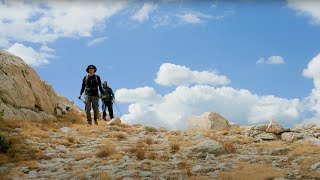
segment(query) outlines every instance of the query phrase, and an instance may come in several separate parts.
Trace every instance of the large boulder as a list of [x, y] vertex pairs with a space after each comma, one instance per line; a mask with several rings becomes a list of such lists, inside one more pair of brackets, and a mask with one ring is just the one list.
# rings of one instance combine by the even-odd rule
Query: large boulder
[[74, 103], [56, 93], [51, 85], [41, 80], [34, 69], [28, 65], [20, 58], [12, 54], [0, 49], [0, 110], [4, 110], [4, 114], [3, 119], [30, 120], [42, 120], [47, 119], [51, 120], [56, 119], [57, 116], [72, 110], [77, 112], [81, 110], [73, 104]]
[[218, 142], [214, 140], [206, 140], [201, 142], [196, 145], [192, 146], [189, 148], [192, 152], [197, 153], [209, 154], [213, 154], [218, 155], [226, 153], [224, 146]]
[[279, 134], [283, 133], [284, 132], [284, 128], [275, 120], [271, 120], [267, 128], [266, 127], [266, 132], [270, 133]]
[[192, 130], [209, 130], [211, 129], [220, 131], [225, 129], [229, 129], [231, 126], [228, 120], [221, 116], [220, 114], [212, 112], [207, 112], [200, 116], [194, 116], [189, 119], [189, 129]]

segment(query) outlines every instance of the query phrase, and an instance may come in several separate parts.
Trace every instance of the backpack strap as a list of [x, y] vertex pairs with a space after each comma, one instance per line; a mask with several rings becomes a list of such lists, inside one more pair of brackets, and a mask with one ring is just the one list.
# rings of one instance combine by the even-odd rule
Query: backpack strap
[[[87, 85], [88, 80], [89, 76], [90, 75], [87, 75], [85, 81], [85, 85]], [[98, 80], [97, 75], [93, 75], [95, 76], [96, 83], [98, 84]]]

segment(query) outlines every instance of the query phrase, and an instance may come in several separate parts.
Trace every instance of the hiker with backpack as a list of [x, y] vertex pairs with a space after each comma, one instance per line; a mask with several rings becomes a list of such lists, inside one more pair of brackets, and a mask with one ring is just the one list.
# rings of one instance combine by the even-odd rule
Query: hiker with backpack
[[106, 108], [108, 108], [108, 112], [109, 112], [110, 119], [112, 119], [114, 118], [113, 113], [113, 108], [114, 94], [111, 88], [108, 86], [107, 81], [104, 81], [102, 85], [103, 92], [102, 95], [102, 107], [103, 115], [103, 119], [106, 120]]
[[85, 108], [87, 116], [87, 120], [89, 125], [92, 125], [91, 111], [91, 107], [93, 108], [94, 114], [94, 121], [96, 125], [98, 125], [97, 118], [98, 120], [99, 112], [99, 90], [102, 96], [103, 90], [101, 84], [101, 80], [99, 76], [94, 73], [98, 70], [97, 69], [94, 65], [89, 65], [86, 70], [89, 74], [83, 78], [82, 85], [79, 98], [80, 100], [83, 93], [84, 91], [85, 93]]

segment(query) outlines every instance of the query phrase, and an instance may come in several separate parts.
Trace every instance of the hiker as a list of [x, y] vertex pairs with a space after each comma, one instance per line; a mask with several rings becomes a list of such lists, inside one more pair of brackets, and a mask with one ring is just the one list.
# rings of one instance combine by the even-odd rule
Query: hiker
[[81, 99], [81, 97], [84, 91], [85, 91], [85, 107], [87, 116], [87, 120], [89, 125], [92, 125], [91, 110], [91, 106], [92, 106], [94, 113], [94, 121], [96, 125], [98, 125], [97, 118], [98, 120], [99, 112], [99, 96], [98, 87], [99, 89], [101, 94], [103, 94], [103, 92], [101, 84], [101, 80], [99, 76], [94, 73], [98, 70], [97, 69], [94, 65], [89, 65], [86, 70], [89, 74], [83, 78], [82, 87], [80, 92], [80, 96], [77, 98]]
[[104, 81], [102, 85], [103, 92], [102, 97], [102, 107], [103, 115], [103, 119], [106, 120], [106, 108], [108, 108], [108, 112], [109, 112], [110, 119], [112, 119], [114, 118], [113, 113], [113, 108], [114, 94], [111, 88], [108, 86], [107, 81]]

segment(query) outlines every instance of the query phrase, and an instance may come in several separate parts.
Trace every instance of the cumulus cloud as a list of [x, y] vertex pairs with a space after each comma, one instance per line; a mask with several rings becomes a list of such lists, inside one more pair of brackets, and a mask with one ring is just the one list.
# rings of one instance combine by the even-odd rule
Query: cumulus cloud
[[59, 38], [63, 38], [90, 37], [94, 31], [105, 28], [105, 21], [123, 9], [128, 5], [127, 1], [95, 1], [95, 3], [77, 0], [61, 1], [52, 1], [48, 0], [44, 1], [11, 1], [5, 0], [0, 2], [0, 25], [1, 29], [0, 34], [0, 46], [14, 51], [26, 61], [34, 65], [48, 64], [49, 59], [49, 55], [39, 49], [39, 51], [31, 47], [32, 46], [27, 47], [19, 43], [12, 45], [12, 43], [19, 42], [27, 42], [33, 45], [37, 46], [54, 42]]
[[311, 17], [313, 25], [314, 24], [320, 25], [320, 10], [319, 12], [320, 6], [320, 1], [314, 0], [288, 0], [288, 6], [298, 12], [298, 14], [307, 16]]
[[284, 59], [280, 56], [271, 56], [267, 59], [269, 60], [265, 60], [263, 57], [259, 58], [257, 62], [255, 63], [260, 64], [267, 64], [274, 65], [285, 64], [285, 63]]
[[141, 8], [142, 9], [139, 9], [132, 17], [131, 15], [131, 19], [132, 19], [141, 23], [149, 19], [149, 14], [153, 12], [153, 11], [157, 9], [157, 5], [149, 2], [145, 2]]
[[214, 72], [204, 71], [194, 71], [189, 68], [185, 66], [177, 65], [169, 63], [165, 63], [161, 65], [156, 77], [155, 82], [161, 85], [168, 86], [178, 86], [182, 85], [199, 84], [218, 85], [225, 85], [230, 83], [230, 81], [226, 76], [218, 75], [218, 74]]
[[87, 44], [88, 47], [90, 47], [103, 42], [109, 38], [107, 37], [100, 37], [98, 38], [97, 38], [90, 40]]
[[0, 4], [0, 18], [1, 30], [0, 35], [8, 39], [38, 43], [43, 43], [54, 42], [57, 38], [64, 37], [88, 37], [92, 35], [92, 32], [98, 28], [104, 27], [105, 21], [121, 10], [126, 7], [126, 1], [120, 1], [113, 2], [109, 1], [97, 1], [94, 3], [83, 1], [44, 1], [40, 3], [37, 1], [33, 2], [15, 1], [5, 1]]
[[151, 125], [163, 126], [172, 129], [186, 129], [188, 125], [188, 118], [192, 115], [199, 115], [209, 111], [218, 112], [230, 120], [241, 124], [266, 123], [273, 119], [278, 119], [284, 124], [288, 124], [296, 121], [299, 117], [299, 99], [293, 99], [292, 100], [271, 96], [259, 96], [251, 93], [250, 91], [242, 89], [238, 90], [230, 87], [223, 87], [217, 88], [205, 85], [197, 85], [192, 87], [182, 86], [178, 86], [174, 91], [163, 96], [163, 99], [157, 103], [149, 104], [137, 100], [129, 105], [129, 114], [123, 115], [129, 124], [134, 124], [139, 123]]
[[[218, 112], [230, 120], [241, 124], [266, 123], [272, 119], [276, 119], [286, 125], [297, 122], [300, 116], [300, 99], [288, 99], [272, 96], [260, 96], [252, 93], [248, 90], [244, 89], [237, 89], [230, 87], [215, 87], [211, 85], [203, 85], [197, 84], [190, 87], [181, 84], [193, 82], [195, 81], [185, 82], [188, 77], [182, 77], [183, 81], [168, 81], [165, 85], [172, 83], [178, 85], [175, 90], [162, 96], [156, 93], [154, 89], [150, 87], [139, 88], [135, 89], [118, 90], [115, 95], [124, 98], [118, 98], [118, 102], [129, 103], [129, 113], [123, 116], [129, 124], [133, 124], [140, 123], [149, 125], [162, 126], [172, 129], [186, 129], [188, 125], [188, 118], [193, 115], [199, 115], [209, 111]], [[190, 74], [191, 70], [183, 66], [175, 65], [172, 67], [176, 67], [183, 69], [188, 71], [179, 71], [185, 74]], [[148, 90], [146, 97], [140, 97], [137, 95]], [[166, 64], [162, 64], [158, 73], [161, 72], [161, 68], [166, 67]], [[158, 100], [152, 101], [153, 98]], [[130, 93], [140, 91], [138, 93]]]
[[318, 124], [320, 124], [319, 120], [320, 118], [320, 54], [319, 54], [313, 58], [309, 63], [307, 68], [303, 70], [303, 76], [313, 79], [314, 87], [312, 90], [312, 91], [309, 96], [305, 98], [306, 108], [312, 112], [312, 117], [306, 118], [305, 120], [307, 121], [314, 122]]
[[49, 62], [48, 58], [52, 58], [53, 57], [52, 52], [53, 54], [54, 50], [46, 46], [42, 46], [39, 50], [36, 50], [29, 46], [25, 46], [25, 45], [20, 43], [16, 43], [7, 49], [6, 50], [11, 53], [18, 56], [22, 59], [28, 64], [33, 66], [37, 66], [45, 64], [48, 64]]
[[160, 101], [161, 101], [161, 95], [158, 95], [155, 90], [151, 87], [146, 86], [144, 87], [133, 89], [129, 89], [123, 88], [116, 91], [115, 96], [117, 100], [123, 102], [127, 103], [142, 102], [148, 104], [156, 103]]

